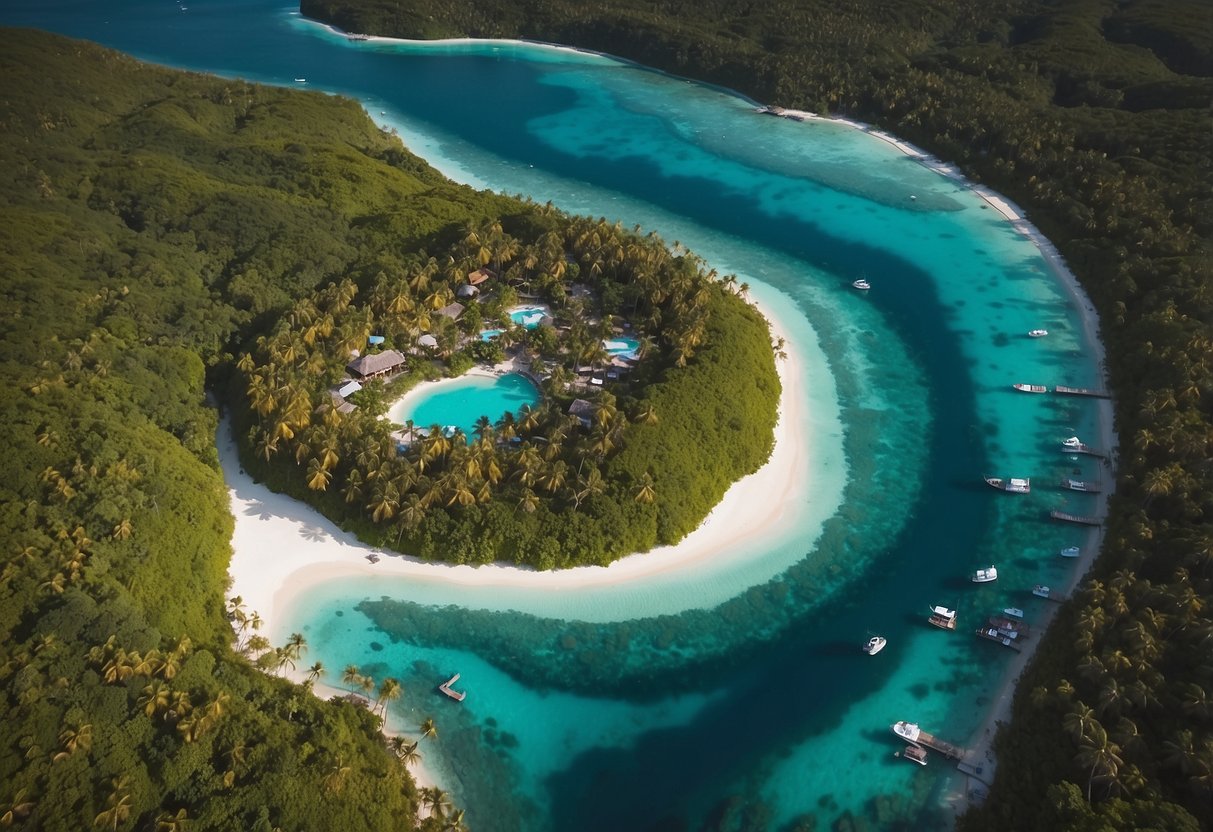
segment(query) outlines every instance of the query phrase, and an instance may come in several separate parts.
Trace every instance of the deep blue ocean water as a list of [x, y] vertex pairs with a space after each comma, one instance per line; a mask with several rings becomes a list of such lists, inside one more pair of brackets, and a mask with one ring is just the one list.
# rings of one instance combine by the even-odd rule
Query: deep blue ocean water
[[[969, 635], [980, 617], [1012, 604], [1038, 615], [1033, 583], [1069, 583], [1071, 564], [1056, 553], [1084, 537], [1045, 518], [1052, 506], [1083, 513], [1094, 499], [1049, 487], [1076, 466], [1094, 480], [1098, 465], [1063, 457], [1055, 443], [1072, 434], [1095, 436], [1091, 402], [1014, 393], [1011, 382], [1095, 386], [1098, 374], [1083, 338], [1076, 305], [1033, 246], [967, 188], [928, 171], [881, 140], [840, 125], [763, 117], [742, 97], [594, 55], [499, 43], [412, 46], [350, 41], [301, 19], [290, 6], [261, 0], [118, 0], [108, 3], [11, 0], [0, 9], [0, 23], [40, 27], [100, 42], [164, 64], [357, 97], [377, 121], [454, 179], [656, 231], [693, 249], [722, 274], [735, 273], [774, 316], [801, 361], [808, 413], [792, 426], [809, 439], [808, 493], [788, 499], [797, 522], [777, 535], [757, 538], [710, 566], [629, 586], [564, 593], [463, 589], [423, 582], [328, 583], [300, 600], [272, 638], [303, 630], [314, 661], [402, 679], [406, 693], [393, 717], [408, 729], [434, 716], [440, 737], [422, 744], [425, 756], [480, 830], [691, 829], [737, 802], [766, 813], [772, 831], [810, 814], [823, 829], [844, 814], [866, 815], [875, 828], [936, 828], [949, 822], [941, 804], [953, 771], [936, 758], [924, 769], [894, 759], [889, 723], [905, 718], [962, 745], [981, 721], [1009, 654]], [[979, 482], [982, 472], [1034, 477], [1033, 495], [998, 495]], [[924, 625], [929, 603], [959, 608], [960, 630], [947, 634]], [[457, 669], [470, 696], [458, 706], [434, 694], [434, 685]], [[873, 659], [858, 652], [870, 631], [889, 636], [889, 648]], [[1000, 580], [977, 588], [964, 576], [994, 562]], [[849, 283], [862, 275], [873, 284], [862, 296]], [[1047, 339], [1025, 338], [1037, 326], [1051, 331]]]

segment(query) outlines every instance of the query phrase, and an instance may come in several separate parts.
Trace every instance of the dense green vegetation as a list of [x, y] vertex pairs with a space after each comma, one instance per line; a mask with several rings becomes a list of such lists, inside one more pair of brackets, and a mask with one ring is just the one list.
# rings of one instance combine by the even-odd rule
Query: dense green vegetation
[[[734, 480], [760, 466], [769, 454], [778, 388], [765, 321], [700, 267], [696, 257], [598, 220], [568, 220], [546, 210], [518, 221], [515, 237], [496, 223], [470, 227], [441, 261], [425, 253], [396, 260], [381, 251], [373, 258], [377, 274], [362, 294], [351, 280], [319, 290], [295, 304], [268, 336], [239, 361], [248, 404], [249, 467], [384, 545], [465, 564], [505, 560], [546, 568], [606, 563], [621, 555], [676, 541], [697, 526]], [[406, 449], [396, 446], [401, 426], [382, 418], [390, 397], [422, 376], [461, 372], [476, 360], [499, 361], [507, 352], [543, 382], [543, 402], [494, 420], [481, 415], [472, 438], [436, 425], [404, 425]], [[330, 394], [345, 376], [352, 349], [364, 347], [373, 331], [408, 358], [387, 384], [375, 380], [353, 396], [357, 409], [343, 414]], [[493, 287], [468, 304], [457, 323], [435, 311], [448, 305], [471, 271], [491, 264], [507, 285]], [[641, 344], [639, 365], [599, 386], [577, 376], [578, 367], [602, 380], [611, 362], [603, 344], [625, 331]], [[555, 325], [513, 326], [505, 312], [521, 293], [549, 304]], [[482, 325], [502, 330], [492, 343], [479, 338]], [[428, 334], [436, 346], [418, 344]]]
[[414, 37], [461, 35], [528, 37], [597, 49], [737, 89], [765, 102], [857, 117], [913, 140], [1016, 199], [1061, 250], [1100, 310], [1122, 446], [1107, 541], [1091, 577], [1044, 642], [1021, 685], [1013, 725], [1001, 735], [999, 775], [986, 806], [963, 821], [965, 829], [1178, 829], [1213, 826], [1213, 543], [1210, 397], [1213, 393], [1210, 281], [1213, 171], [1208, 106], [1213, 90], [1213, 33], [1207, 4], [1194, 0], [1080, 0], [1076, 2], [899, 0], [875, 5], [861, 0], [696, 0], [619, 0], [609, 3], [538, 0], [488, 5], [465, 0], [303, 0], [303, 12], [353, 31]]
[[[4, 30], [0, 114], [0, 264], [5, 315], [0, 331], [7, 476], [3, 484], [0, 585], [0, 824], [42, 829], [372, 829], [411, 826], [418, 805], [431, 809], [421, 829], [462, 829], [461, 816], [436, 789], [416, 790], [403, 764], [418, 755], [418, 738], [383, 741], [378, 710], [346, 701], [322, 702], [273, 673], [303, 669], [307, 644], [299, 636], [276, 648], [257, 632], [259, 617], [224, 595], [232, 522], [214, 448], [218, 414], [207, 392], [238, 390], [234, 410], [257, 434], [283, 416], [248, 391], [253, 351], [277, 360], [284, 345], [308, 354], [313, 343], [362, 343], [386, 292], [398, 326], [410, 288], [399, 269], [466, 241], [468, 229], [510, 228], [529, 241], [561, 228], [555, 262], [586, 268], [599, 314], [644, 308], [653, 317], [651, 360], [620, 393], [638, 424], [603, 437], [587, 466], [633, 513], [609, 521], [648, 529], [650, 539], [674, 539], [693, 526], [742, 468], [670, 470], [670, 487], [689, 496], [664, 502], [652, 489], [686, 447], [662, 440], [652, 414], [669, 413], [670, 431], [689, 427], [682, 409], [701, 409], [716, 421], [705, 433], [739, 448], [729, 461], [750, 470], [767, 457], [778, 387], [764, 321], [686, 254], [590, 220], [568, 220], [547, 208], [451, 184], [378, 129], [352, 101], [153, 68], [98, 47], [39, 33]], [[326, 452], [321, 435], [312, 435], [310, 392], [281, 396], [290, 429], [262, 439], [292, 443], [291, 461]], [[339, 680], [317, 663], [306, 677], [363, 691], [376, 707], [399, 694], [399, 682], [348, 670]], [[738, 373], [756, 387], [749, 410], [719, 415], [709, 391], [729, 388]], [[642, 250], [664, 262], [643, 275], [666, 280], [642, 295], [616, 279]], [[598, 336], [572, 326], [573, 357], [593, 361]], [[570, 497], [586, 517], [606, 517], [601, 499], [579, 490]], [[535, 273], [518, 282], [558, 300], [560, 280]], [[308, 306], [342, 318], [302, 334]], [[595, 415], [611, 429], [614, 396], [599, 392]], [[508, 288], [467, 317], [497, 313], [515, 290]], [[364, 424], [384, 392], [373, 386], [362, 392]], [[428, 535], [452, 534], [467, 517], [455, 515]], [[335, 411], [320, 409], [317, 426], [331, 426]], [[291, 488], [304, 478], [288, 472], [277, 474]], [[499, 271], [515, 255], [492, 255]], [[717, 350], [726, 337], [745, 349]], [[300, 374], [316, 365], [285, 363]]]

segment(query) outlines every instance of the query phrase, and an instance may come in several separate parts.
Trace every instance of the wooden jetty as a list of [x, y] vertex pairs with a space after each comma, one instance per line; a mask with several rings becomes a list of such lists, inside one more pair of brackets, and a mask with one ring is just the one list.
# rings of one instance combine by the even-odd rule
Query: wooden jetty
[[1084, 493], [1100, 493], [1101, 489], [1099, 484], [1095, 482], [1077, 480], [1066, 478], [1061, 481], [1061, 488], [1068, 490]]
[[1067, 522], [1091, 526], [1098, 526], [1102, 525], [1102, 521], [1098, 517], [1076, 515], [1056, 510], [1051, 510], [1049, 514], [1052, 519]]
[[460, 673], [455, 673], [449, 680], [439, 685], [438, 690], [447, 696], [457, 701], [462, 702], [466, 697], [466, 692], [455, 691], [451, 686], [457, 682], [460, 677]]
[[949, 759], [960, 759], [964, 757], [966, 750], [940, 739], [929, 733], [920, 729], [916, 723], [910, 723], [902, 721], [890, 726], [893, 733], [908, 742], [920, 745], [942, 754]]
[[1107, 454], [1082, 442], [1068, 444], [1063, 442], [1059, 449], [1066, 454], [1091, 456], [1100, 459], [1107, 459]]
[[1085, 388], [1078, 388], [1059, 385], [1054, 386], [1054, 392], [1058, 394], [1099, 398], [1110, 398], [1110, 394], [1105, 391], [1101, 391]]

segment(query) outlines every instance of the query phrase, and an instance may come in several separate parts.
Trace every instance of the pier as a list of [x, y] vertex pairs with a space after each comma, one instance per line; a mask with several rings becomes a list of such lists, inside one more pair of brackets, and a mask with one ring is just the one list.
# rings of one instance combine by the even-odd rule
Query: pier
[[920, 729], [917, 724], [900, 722], [891, 727], [894, 733], [905, 741], [918, 744], [942, 754], [947, 758], [959, 760], [964, 757], [966, 753], [964, 749], [940, 739], [929, 733]]
[[1052, 519], [1067, 522], [1090, 526], [1098, 526], [1102, 525], [1102, 521], [1098, 517], [1076, 515], [1056, 510], [1051, 510], [1049, 514]]
[[1096, 390], [1085, 388], [1078, 388], [1059, 385], [1054, 387], [1054, 392], [1057, 394], [1098, 398], [1110, 398], [1110, 394], [1105, 391]]
[[1081, 443], [1068, 445], [1064, 444], [1059, 447], [1064, 454], [1085, 455], [1101, 459], [1106, 459], [1107, 455], [1103, 452], [1088, 445]]
[[466, 697], [466, 692], [455, 691], [451, 686], [457, 682], [460, 677], [460, 673], [455, 673], [449, 680], [439, 685], [438, 690], [447, 696], [457, 701], [462, 702]]

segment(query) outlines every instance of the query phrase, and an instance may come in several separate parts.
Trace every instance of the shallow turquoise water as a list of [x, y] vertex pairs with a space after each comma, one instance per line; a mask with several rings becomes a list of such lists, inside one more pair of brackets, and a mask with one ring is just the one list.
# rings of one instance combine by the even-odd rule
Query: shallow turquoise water
[[411, 392], [401, 406], [391, 408], [388, 415], [391, 420], [401, 424], [411, 421], [417, 426], [428, 427], [435, 425], [445, 428], [459, 428], [471, 442], [475, 436], [476, 422], [485, 415], [495, 424], [506, 414], [517, 415], [523, 406], [537, 404], [542, 396], [533, 382], [519, 373], [507, 373], [500, 376], [469, 375], [460, 378], [437, 382]]
[[[174, 65], [285, 84], [306, 76], [309, 87], [355, 95], [418, 152], [458, 180], [659, 232], [693, 249], [722, 274], [734, 272], [775, 315], [802, 357], [810, 409], [794, 427], [811, 438], [810, 492], [789, 506], [797, 523], [772, 537], [753, 540], [693, 573], [661, 576], [644, 583], [566, 593], [504, 589], [466, 590], [437, 582], [337, 581], [301, 598], [274, 638], [302, 629], [315, 659], [405, 681], [399, 716], [408, 726], [434, 715], [441, 737], [424, 745], [426, 761], [442, 768], [477, 829], [640, 829], [666, 817], [695, 828], [721, 799], [737, 794], [765, 800], [775, 829], [800, 814], [813, 814], [823, 829], [847, 811], [926, 829], [938, 824], [937, 803], [949, 770], [935, 759], [925, 770], [894, 759], [889, 723], [906, 718], [960, 744], [973, 732], [1008, 656], [967, 633], [970, 622], [1010, 604], [1036, 616], [1044, 603], [1027, 592], [1034, 583], [1065, 584], [1073, 565], [1056, 554], [1084, 536], [1043, 519], [1052, 506], [1084, 513], [1095, 498], [1048, 487], [1078, 466], [1083, 479], [1098, 479], [1098, 463], [1063, 457], [1055, 444], [1068, 435], [1095, 436], [1091, 402], [1014, 393], [1012, 381], [1095, 386], [1099, 371], [1087, 357], [1077, 310], [1035, 248], [968, 190], [923, 168], [876, 138], [835, 124], [761, 117], [740, 97], [591, 55], [508, 44], [414, 47], [349, 42], [300, 20], [282, 3], [190, 0], [187, 11], [164, 1], [93, 3], [6, 3], [0, 19], [90, 38]], [[996, 494], [978, 479], [983, 471], [1033, 476], [1031, 496]], [[956, 634], [925, 626], [929, 603], [956, 607], [963, 623]], [[434, 685], [457, 669], [470, 697], [458, 706], [433, 693]], [[858, 652], [869, 631], [888, 635], [891, 644], [874, 659]], [[994, 562], [999, 581], [975, 587], [964, 576]], [[861, 297], [849, 284], [861, 275], [873, 284]], [[1046, 339], [1025, 338], [1037, 326], [1051, 331]]]
[[547, 308], [535, 306], [536, 307], [524, 307], [512, 310], [509, 314], [510, 319], [517, 325], [521, 325], [527, 329], [533, 329], [537, 327], [548, 314]]

